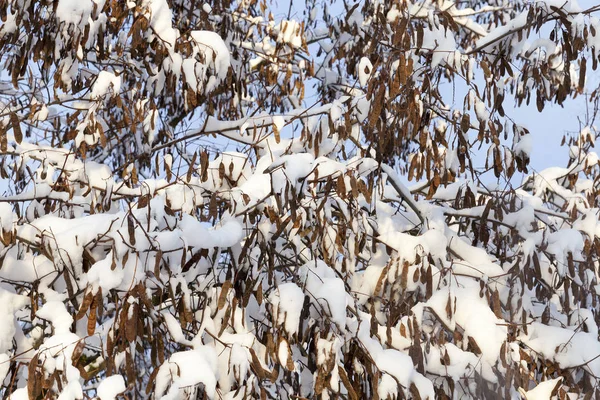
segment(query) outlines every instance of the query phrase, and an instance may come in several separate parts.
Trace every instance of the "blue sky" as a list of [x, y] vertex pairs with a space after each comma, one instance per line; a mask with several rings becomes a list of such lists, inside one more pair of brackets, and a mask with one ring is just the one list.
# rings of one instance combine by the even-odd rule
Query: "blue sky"
[[[538, 112], [534, 99], [529, 106], [524, 106], [509, 111], [511, 116], [518, 122], [527, 128], [534, 135], [534, 145], [531, 157], [531, 166], [535, 171], [554, 166], [566, 166], [568, 159], [568, 148], [559, 146], [565, 132], [572, 135], [579, 132], [585, 125], [586, 117], [586, 96], [579, 96], [575, 99], [568, 99], [562, 107], [555, 104], [547, 104], [542, 113]], [[589, 93], [600, 85], [600, 70], [594, 71], [588, 67], [586, 83], [586, 89]], [[599, 3], [594, 0], [578, 0], [581, 9], [586, 9]]]
[[[511, 107], [511, 98], [507, 96], [504, 107], [508, 115], [514, 119], [517, 123], [526, 127], [534, 137], [534, 146], [531, 156], [531, 169], [537, 171], [554, 166], [565, 166], [568, 161], [568, 148], [560, 146], [563, 135], [567, 133], [573, 134], [579, 131], [585, 124], [586, 108], [585, 96], [579, 96], [575, 99], [568, 99], [563, 107], [553, 104], [547, 104], [542, 113], [539, 113], [535, 104], [535, 97], [529, 106], [524, 105], [518, 108]], [[291, 1], [291, 18], [301, 19], [305, 2], [296, 0], [290, 1], [273, 2], [274, 13], [277, 18], [287, 18]], [[450, 100], [454, 97], [457, 108], [461, 109], [466, 90], [456, 87], [460, 84], [457, 80], [455, 88], [456, 92], [453, 97], [451, 84], [447, 84], [446, 99]], [[597, 73], [588, 67], [587, 78], [587, 90], [591, 91], [600, 85], [600, 79]], [[578, 3], [582, 10], [597, 5], [597, 0], [579, 0]], [[550, 25], [549, 24], [540, 35], [548, 37]], [[308, 94], [307, 99], [312, 98]], [[350, 6], [354, 3], [350, 1]]]

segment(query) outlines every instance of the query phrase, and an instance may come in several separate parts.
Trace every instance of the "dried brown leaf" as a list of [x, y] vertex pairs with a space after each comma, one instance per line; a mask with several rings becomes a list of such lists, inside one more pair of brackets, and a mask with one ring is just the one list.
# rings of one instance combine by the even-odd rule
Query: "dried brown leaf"
[[219, 295], [218, 302], [218, 310], [222, 309], [225, 305], [227, 300], [227, 295], [229, 291], [233, 285], [231, 281], [230, 282], [229, 280], [224, 282], [221, 288], [221, 291]]

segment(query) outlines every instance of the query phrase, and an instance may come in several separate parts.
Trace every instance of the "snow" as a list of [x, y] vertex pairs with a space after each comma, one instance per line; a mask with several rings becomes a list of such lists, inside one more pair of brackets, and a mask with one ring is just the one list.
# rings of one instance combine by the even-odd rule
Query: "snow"
[[[62, 371], [67, 373], [67, 377], [74, 385], [78, 385], [79, 372], [72, 364], [72, 356], [76, 346], [80, 342], [81, 338], [75, 334], [70, 332], [64, 333], [57, 333], [45, 340], [38, 350], [39, 359], [42, 364], [44, 369], [47, 373], [51, 374], [55, 371]], [[81, 386], [69, 389], [70, 392], [74, 391], [81, 390]]]
[[[486, 108], [485, 103], [479, 99], [476, 99], [475, 104], [475, 108], [477, 119], [481, 122], [487, 122], [489, 118], [489, 113]], [[530, 154], [529, 150], [526, 154]]]
[[275, 127], [276, 127], [278, 131], [281, 131], [285, 125], [285, 119], [281, 116], [274, 116], [273, 119], [273, 123]]
[[239, 343], [234, 341], [232, 344], [228, 361], [230, 371], [234, 378], [238, 382], [243, 382], [250, 370], [250, 365], [249, 361], [250, 357], [247, 345], [243, 345]]
[[451, 31], [433, 27], [433, 29], [425, 30], [423, 37], [423, 44], [421, 48], [424, 50], [430, 50], [432, 54], [431, 63], [430, 62], [431, 68], [435, 68], [442, 63], [446, 63], [454, 59], [454, 53], [457, 47], [456, 43]]
[[[464, 351], [451, 343], [446, 343], [438, 348], [433, 346], [430, 352], [427, 356], [427, 371], [433, 374], [444, 376], [448, 376], [457, 381], [462, 378], [470, 376], [475, 369], [479, 366], [480, 360], [478, 356], [470, 352]], [[449, 364], [441, 363], [447, 353]]]
[[8, 373], [10, 369], [10, 358], [8, 354], [4, 353], [0, 353], [0, 382], [3, 382]]
[[106, 71], [101, 71], [98, 75], [92, 89], [90, 97], [93, 99], [97, 99], [103, 97], [112, 89], [113, 96], [118, 96], [120, 91], [121, 85], [121, 78], [110, 72]]
[[302, 37], [301, 24], [294, 20], [283, 20], [277, 25], [272, 28], [274, 32], [276, 32], [277, 37], [277, 41], [291, 45], [293, 47], [298, 48], [302, 47]]
[[125, 275], [122, 268], [118, 268], [112, 269], [113, 252], [110, 252], [105, 258], [95, 263], [90, 269], [87, 274], [87, 279], [89, 283], [93, 285], [93, 289], [95, 293], [100, 287], [105, 292], [118, 288], [123, 281]]
[[162, 315], [167, 326], [168, 331], [173, 340], [178, 343], [186, 345], [189, 345], [190, 343], [185, 337], [180, 324], [175, 318], [174, 316], [166, 312], [165, 311]]
[[283, 323], [283, 327], [289, 335], [293, 335], [297, 333], [304, 302], [304, 293], [295, 283], [285, 283], [278, 286], [276, 293], [275, 291], [270, 297], [270, 301], [275, 311], [274, 311], [277, 316], [277, 321]]
[[215, 32], [203, 30], [198, 30], [190, 32], [190, 35], [199, 47], [203, 54], [204, 59], [207, 64], [213, 66], [217, 77], [222, 80], [226, 77], [231, 62], [229, 50], [222, 38]]
[[[357, 329], [357, 336], [366, 349], [370, 354], [378, 368], [383, 372], [387, 373], [405, 387], [409, 387], [412, 382], [416, 385], [422, 398], [435, 398], [434, 389], [432, 383], [422, 375], [415, 370], [412, 360], [408, 355], [393, 349], [383, 349], [380, 343], [369, 335], [369, 323], [372, 316], [366, 315], [361, 315], [362, 320]], [[394, 389], [389, 379], [385, 379], [381, 394], [390, 393], [395, 393]]]
[[69, 24], [81, 25], [87, 23], [88, 20], [92, 12], [94, 5], [100, 1], [93, 0], [59, 0], [56, 9], [56, 18], [60, 21]]
[[524, 27], [527, 23], [527, 11], [521, 13], [516, 17], [508, 22], [507, 24], [501, 25], [491, 31], [484, 37], [475, 43], [475, 48], [481, 48], [488, 51], [490, 47], [494, 47], [499, 45], [501, 41], [499, 39], [504, 37], [511, 32], [516, 32], [516, 30]]
[[300, 278], [306, 292], [313, 303], [327, 315], [331, 318], [331, 321], [335, 323], [341, 330], [346, 326], [346, 309], [348, 302], [347, 295], [345, 289], [344, 282], [336, 276], [335, 272], [326, 266], [323, 262], [319, 260], [315, 264], [311, 263], [301, 266], [299, 270]]
[[[481, 352], [481, 357], [472, 358], [475, 354], [462, 352], [454, 348], [444, 348], [455, 357], [450, 360], [463, 366], [459, 370], [451, 371], [455, 374], [465, 371], [464, 367], [468, 365], [479, 370], [484, 379], [495, 382], [496, 378], [493, 369], [498, 361], [501, 348], [507, 337], [506, 322], [496, 317], [485, 300], [479, 296], [479, 284], [473, 287], [464, 287], [452, 289], [448, 288], [443, 288], [435, 293], [428, 301], [413, 308], [415, 315], [419, 316], [429, 309], [452, 331], [461, 329], [465, 338], [471, 337], [477, 344]], [[432, 371], [441, 368], [434, 363]], [[450, 307], [451, 312], [449, 317], [447, 307]], [[477, 362], [473, 363], [476, 358]]]
[[52, 324], [55, 333], [59, 333], [64, 334], [69, 332], [74, 321], [72, 315], [66, 310], [64, 302], [55, 300], [46, 302], [35, 314], [39, 317], [48, 320]]
[[369, 59], [366, 57], [362, 57], [358, 65], [358, 75], [361, 86], [366, 86], [369, 79], [373, 71], [373, 66]]
[[513, 150], [515, 154], [523, 157], [530, 158], [533, 147], [533, 139], [532, 135], [523, 135], [520, 139], [514, 146]]
[[558, 260], [558, 271], [561, 276], [565, 273], [565, 266], [568, 261], [568, 256], [569, 252], [575, 259], [580, 259], [584, 246], [584, 239], [580, 232], [573, 229], [563, 229], [563, 230], [551, 233], [548, 237], [547, 241], [548, 247], [548, 252], [554, 255]]
[[281, 365], [287, 366], [287, 364], [288, 360], [291, 355], [289, 349], [287, 341], [284, 339], [279, 343], [278, 352], [278, 359]]
[[331, 320], [341, 327], [344, 327], [346, 322], [346, 308], [347, 304], [346, 293], [344, 283], [340, 278], [323, 278], [323, 282], [316, 291], [311, 291], [326, 312], [331, 316]]
[[172, 400], [180, 398], [182, 392], [191, 395], [195, 392], [196, 385], [202, 383], [207, 396], [211, 399], [215, 397], [217, 380], [216, 372], [217, 356], [213, 348], [206, 346], [202, 346], [193, 350], [178, 352], [173, 354], [160, 368], [155, 380], [155, 394], [158, 399], [167, 400]]
[[586, 370], [597, 376], [600, 372], [600, 342], [598, 342], [596, 332], [589, 333], [560, 327], [544, 325], [538, 322], [534, 322], [531, 326], [527, 334], [522, 335], [519, 340], [544, 357], [557, 363], [562, 368], [573, 368], [579, 366], [584, 366]]
[[4, 231], [12, 231], [14, 227], [13, 225], [17, 221], [14, 221], [14, 215], [11, 207], [8, 203], [0, 203], [0, 228]]
[[16, 12], [14, 13], [9, 12], [6, 16], [6, 21], [3, 22], [2, 26], [0, 26], [0, 38], [8, 34], [14, 33], [17, 28], [16, 18], [17, 14]]
[[173, 49], [176, 41], [180, 33], [172, 27], [172, 18], [173, 20], [172, 12], [166, 0], [144, 0], [143, 5], [149, 8], [150, 14], [150, 24], [153, 30], [153, 31], [168, 48]]
[[34, 115], [32, 119], [34, 121], [39, 121], [41, 122], [47, 120], [48, 117], [50, 112], [49, 108], [44, 104], [43, 104], [39, 110]]
[[0, 305], [2, 303], [3, 311], [0, 315], [0, 354], [7, 353], [12, 347], [13, 338], [17, 332], [15, 314], [19, 310], [26, 306], [29, 302], [28, 296], [19, 295], [11, 292], [5, 289], [0, 286]]
[[552, 398], [552, 394], [554, 390], [560, 383], [564, 379], [561, 377], [552, 379], [541, 382], [534, 388], [530, 390], [521, 392], [526, 400], [546, 400]]
[[117, 395], [125, 391], [126, 389], [125, 381], [121, 375], [112, 375], [112, 376], [105, 378], [100, 384], [97, 389], [97, 394], [100, 400], [114, 400]]
[[189, 245], [200, 248], [222, 247], [224, 248], [233, 246], [236, 243], [242, 238], [243, 234], [242, 226], [235, 220], [224, 221], [221, 226], [209, 230], [205, 227], [197, 220], [190, 216], [185, 216], [181, 224], [181, 230], [189, 232], [195, 232], [194, 236], [186, 238]]

